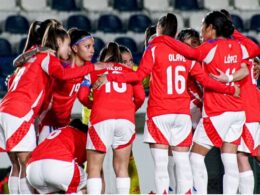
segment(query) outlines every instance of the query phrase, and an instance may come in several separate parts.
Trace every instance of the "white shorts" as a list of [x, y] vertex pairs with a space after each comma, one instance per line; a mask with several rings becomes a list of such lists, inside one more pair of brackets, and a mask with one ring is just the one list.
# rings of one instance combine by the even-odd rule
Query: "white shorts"
[[93, 150], [102, 151], [100, 152], [105, 152], [107, 151], [109, 146], [112, 146], [113, 149], [118, 149], [123, 148], [129, 145], [134, 141], [135, 135], [135, 125], [131, 122], [129, 120], [123, 119], [110, 119], [108, 120], [102, 121], [93, 125], [90, 122], [87, 137], [87, 144], [86, 149]]
[[32, 110], [27, 114], [21, 118], [8, 114], [9, 113], [0, 112], [0, 147], [8, 152], [17, 152], [22, 151], [26, 152], [29, 151], [33, 151], [36, 146], [36, 134], [33, 122], [33, 112]]
[[257, 156], [258, 154], [258, 147], [260, 143], [260, 139], [259, 141], [260, 135], [260, 123], [258, 122], [252, 122], [250, 123], [245, 123], [243, 130], [242, 136], [241, 143], [238, 148], [238, 151], [242, 152], [249, 153], [253, 156]]
[[222, 146], [223, 142], [232, 143], [238, 145], [240, 144], [241, 135], [242, 135], [243, 126], [245, 122], [245, 113], [244, 111], [240, 111], [238, 112], [224, 112], [223, 114], [212, 117], [203, 117], [200, 121], [195, 131], [193, 138], [193, 142], [194, 142], [208, 148], [210, 148], [213, 146], [220, 148]]
[[39, 144], [45, 140], [49, 135], [49, 134], [55, 130], [57, 129], [52, 126], [43, 126], [39, 132], [38, 140], [38, 144]]
[[28, 165], [26, 170], [27, 178], [29, 182], [40, 194], [57, 193], [60, 191], [63, 191], [67, 193], [75, 193], [79, 191], [86, 186], [86, 181], [87, 179], [86, 174], [82, 168], [75, 162], [68, 162], [59, 160], [47, 159], [42, 160], [38, 160], [33, 162]]
[[151, 143], [161, 144], [173, 146], [187, 147], [191, 146], [192, 140], [192, 133], [191, 129], [192, 129], [191, 119], [189, 115], [183, 114], [167, 114], [163, 115], [157, 116], [151, 118], [151, 119], [146, 120], [145, 126], [144, 129], [144, 142]]
[[190, 108], [191, 116], [192, 124], [192, 128], [195, 130], [202, 116], [202, 113], [201, 108], [196, 105], [192, 102], [190, 102]]

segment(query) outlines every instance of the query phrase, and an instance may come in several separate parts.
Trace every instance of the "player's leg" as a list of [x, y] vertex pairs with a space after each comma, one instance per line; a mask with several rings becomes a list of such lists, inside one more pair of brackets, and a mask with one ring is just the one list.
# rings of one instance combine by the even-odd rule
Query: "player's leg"
[[12, 152], [8, 153], [9, 158], [11, 162], [11, 169], [8, 181], [8, 186], [10, 194], [19, 194], [19, 179], [20, 167], [19, 162], [17, 156], [15, 152]]
[[120, 149], [114, 149], [113, 152], [113, 165], [116, 176], [116, 184], [117, 192], [120, 194], [129, 194], [130, 190], [130, 180], [128, 172], [128, 168], [130, 155], [132, 147], [132, 144]]
[[167, 167], [168, 165], [168, 145], [160, 144], [150, 144], [150, 148], [152, 156], [154, 162], [155, 168], [154, 173], [155, 171], [155, 178], [156, 192], [161, 194], [166, 193], [168, 193], [169, 183], [169, 176]]
[[17, 154], [20, 166], [19, 184], [19, 189], [20, 193], [30, 194], [35, 192], [34, 191], [34, 190], [26, 178], [26, 169], [27, 163], [31, 153], [29, 152], [17, 152]]
[[102, 190], [102, 186], [101, 171], [103, 164], [104, 158], [106, 153], [93, 150], [87, 150], [87, 158], [88, 162], [87, 169], [87, 192], [90, 194], [100, 194]]
[[193, 136], [193, 143], [190, 155], [190, 158], [193, 176], [193, 182], [194, 192], [198, 194], [207, 194], [208, 180], [208, 175], [206, 166], [205, 161], [205, 157], [209, 151], [212, 147], [214, 141], [212, 141], [208, 135], [209, 133], [207, 132], [211, 132], [211, 134], [214, 134], [212, 130], [212, 125], [207, 125], [208, 120], [204, 118], [202, 118], [199, 122]]
[[169, 189], [169, 193], [175, 194], [177, 193], [176, 189], [177, 191], [177, 186], [176, 179], [175, 170], [174, 161], [172, 153], [171, 147], [169, 147], [168, 152], [169, 159], [168, 166], [168, 170], [170, 182]]
[[[221, 156], [222, 162], [224, 166], [224, 171], [225, 173], [223, 177], [223, 193], [229, 193], [233, 194], [237, 193], [239, 185], [239, 171], [238, 166], [237, 155], [238, 145], [240, 144], [241, 136], [243, 131], [243, 127], [245, 122], [245, 113], [243, 112], [227, 112], [223, 114], [222, 115], [222, 122], [227, 124], [230, 123], [229, 127], [224, 127], [226, 128], [220, 129], [218, 126], [218, 132], [220, 132], [222, 136], [223, 140], [223, 144], [221, 148]], [[215, 124], [213, 125], [217, 126], [216, 121], [213, 120]]]
[[224, 168], [224, 171], [225, 173], [223, 177], [223, 193], [233, 194], [237, 193], [238, 188], [239, 184], [239, 174], [237, 158], [237, 145], [231, 143], [227, 143], [225, 142], [222, 147], [221, 150], [221, 157]]
[[248, 157], [248, 154], [240, 152], [238, 154], [238, 159], [239, 177], [239, 192], [242, 194], [253, 194], [254, 190], [254, 177], [253, 172], [250, 165]]
[[139, 181], [138, 172], [135, 159], [133, 153], [133, 151], [131, 151], [131, 153], [129, 161], [128, 171], [130, 179], [130, 194], [140, 194], [140, 186]]

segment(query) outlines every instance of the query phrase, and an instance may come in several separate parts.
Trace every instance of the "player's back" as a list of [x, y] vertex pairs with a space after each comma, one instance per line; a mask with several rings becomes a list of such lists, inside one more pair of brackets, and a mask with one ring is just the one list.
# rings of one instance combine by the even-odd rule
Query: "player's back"
[[[238, 41], [230, 39], [217, 39], [213, 42], [217, 42], [214, 47], [210, 48], [212, 49], [207, 52], [207, 54], [203, 60], [205, 72], [209, 74], [210, 73], [217, 75], [219, 74], [217, 70], [218, 69], [225, 73], [227, 75], [231, 75], [235, 72], [241, 68], [242, 58], [243, 60], [243, 54], [242, 50], [241, 45]], [[230, 96], [219, 93], [214, 92], [206, 89], [204, 95], [204, 107], [207, 115], [215, 115], [220, 114], [227, 111], [242, 111], [242, 103], [241, 99], [233, 96]], [[239, 84], [239, 82], [231, 82], [226, 85], [230, 85]]]
[[38, 161], [36, 160], [50, 159], [61, 160], [70, 162], [75, 159], [80, 164], [84, 162], [86, 155], [85, 156], [86, 137], [86, 133], [83, 132], [77, 129], [70, 126], [66, 126], [66, 127], [61, 128], [54, 131], [33, 151], [29, 162]]
[[[103, 86], [99, 89], [95, 89], [93, 92], [93, 103], [92, 112], [90, 118], [91, 122], [94, 123], [104, 120], [109, 119], [127, 119], [134, 122], [135, 106], [133, 100], [133, 87], [131, 84], [123, 83], [112, 82], [108, 82]], [[105, 69], [107, 70], [96, 71], [90, 74], [90, 78], [92, 85], [98, 79], [98, 75], [106, 73], [119, 74], [126, 72], [133, 71], [133, 70], [129, 68], [124, 65], [119, 64], [115, 64], [112, 66]]]
[[189, 109], [190, 97], [187, 91], [187, 80], [189, 72], [191, 68], [195, 62], [189, 60], [166, 45], [164, 44], [158, 44], [152, 45], [149, 49], [153, 58], [153, 67], [151, 75], [150, 88], [150, 97], [149, 102], [148, 113], [149, 117], [164, 114], [188, 114], [190, 113]]
[[32, 109], [32, 107], [35, 107], [42, 102], [45, 94], [45, 87], [48, 87], [48, 78], [46, 74], [42, 70], [41, 66], [47, 54], [39, 54], [33, 58], [22, 67], [17, 70], [17, 72], [7, 93], [3, 99], [0, 105], [0, 112], [4, 112], [20, 117], [22, 117]]

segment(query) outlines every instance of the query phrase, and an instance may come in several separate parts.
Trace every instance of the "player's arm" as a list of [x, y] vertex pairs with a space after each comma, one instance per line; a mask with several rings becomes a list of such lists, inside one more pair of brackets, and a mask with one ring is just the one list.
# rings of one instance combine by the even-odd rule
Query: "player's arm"
[[247, 57], [246, 55], [242, 58], [247, 59], [245, 58], [250, 58], [254, 57], [258, 55], [260, 55], [260, 48], [257, 44], [247, 37], [241, 33], [239, 31], [235, 30], [232, 36], [236, 39], [240, 41], [246, 48], [248, 55]]
[[[90, 63], [91, 62], [86, 62], [83, 66], [79, 67], [71, 68], [64, 68], [60, 62], [61, 61], [57, 58], [48, 54], [47, 55], [41, 63], [41, 66], [44, 71], [49, 75], [54, 78], [61, 80], [67, 80], [82, 77], [95, 70], [94, 64]], [[49, 56], [49, 60], [48, 58]]]
[[216, 80], [224, 83], [239, 81], [243, 79], [244, 78], [249, 75], [249, 71], [248, 66], [249, 61], [247, 61], [247, 64], [245, 60], [242, 64], [241, 62], [241, 68], [234, 73], [230, 75], [227, 75], [219, 69], [215, 69], [219, 72], [219, 75], [215, 75], [211, 73], [210, 76]]
[[213, 91], [221, 93], [226, 94], [232, 95], [239, 96], [240, 90], [237, 86], [231, 86], [223, 84], [211, 78], [204, 72], [199, 63], [193, 62], [194, 64], [190, 71], [190, 74], [195, 77], [196, 80], [204, 87]]
[[154, 38], [151, 42], [151, 44], [158, 43], [164, 43], [170, 47], [178, 53], [179, 53], [187, 58], [195, 60], [201, 62], [207, 53], [209, 49], [213, 48], [212, 47], [211, 45], [207, 43], [203, 43], [203, 44], [195, 48], [191, 47], [188, 45], [167, 35], [162, 35], [164, 36], [159, 36]]
[[135, 108], [136, 112], [142, 105], [145, 99], [145, 93], [142, 83], [138, 82], [140, 83], [134, 84], [133, 85], [133, 90], [134, 102], [136, 109]]
[[113, 81], [121, 83], [131, 83], [140, 82], [148, 75], [152, 72], [152, 70], [154, 62], [153, 56], [154, 56], [153, 52], [155, 52], [156, 47], [154, 47], [146, 50], [141, 60], [138, 70], [135, 72], [129, 72], [121, 74], [106, 74], [108, 75], [102, 74], [104, 75], [99, 76], [98, 80], [94, 83], [93, 88], [94, 89], [99, 88], [103, 85], [109, 81]]
[[20, 67], [27, 62], [29, 62], [27, 61], [38, 53], [41, 52], [48, 52], [48, 50], [51, 50], [47, 47], [37, 47], [29, 51], [27, 51], [21, 54], [14, 59], [13, 64], [14, 67]]
[[83, 105], [88, 108], [91, 109], [92, 107], [92, 103], [93, 103], [89, 98], [91, 83], [89, 78], [89, 74], [88, 76], [86, 76], [82, 82], [78, 92], [77, 95], [77, 96], [79, 100], [82, 104]]

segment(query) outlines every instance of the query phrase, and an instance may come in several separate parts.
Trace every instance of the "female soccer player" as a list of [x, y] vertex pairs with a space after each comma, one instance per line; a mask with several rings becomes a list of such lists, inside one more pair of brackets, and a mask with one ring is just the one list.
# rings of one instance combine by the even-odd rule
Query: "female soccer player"
[[[69, 123], [71, 116], [71, 111], [79, 89], [81, 83], [83, 79], [83, 77], [73, 79], [69, 80], [62, 80], [56, 79], [53, 81], [50, 101], [46, 102], [39, 118], [40, 123], [39, 134], [39, 143], [43, 141], [54, 129], [65, 126]], [[76, 29], [71, 29], [68, 31], [71, 41], [71, 48], [72, 52], [70, 60], [63, 63], [63, 67], [66, 69], [73, 69], [76, 67], [80, 67], [84, 66], [86, 62], [90, 62], [94, 54], [94, 38], [87, 32], [82, 30]]]
[[[191, 144], [192, 136], [191, 131], [190, 106], [190, 99], [187, 90], [186, 81], [189, 73], [194, 76], [203, 85], [212, 89], [230, 94], [234, 94], [234, 88], [230, 86], [225, 86], [207, 77], [199, 64], [194, 61], [190, 61], [163, 43], [151, 45], [145, 51], [137, 72], [122, 74], [110, 74], [101, 76], [94, 87], [99, 86], [107, 81], [130, 82], [141, 81], [147, 75], [151, 73], [152, 79], [150, 85], [150, 94], [147, 111], [148, 119], [145, 124], [144, 141], [150, 144], [151, 151], [155, 165], [155, 173], [156, 193], [167, 193], [169, 185], [169, 178], [167, 170], [168, 158], [168, 146], [172, 146], [174, 162], [177, 171], [176, 175], [177, 181], [177, 193], [190, 193], [192, 186], [192, 176], [189, 158], [189, 148]], [[174, 38], [177, 30], [177, 20], [175, 15], [171, 14], [167, 14], [158, 21], [157, 28], [157, 35], [168, 35]]]
[[64, 193], [86, 193], [86, 175], [84, 171], [81, 167], [86, 160], [86, 150], [85, 150], [87, 131], [88, 129], [86, 125], [83, 125], [79, 119], [74, 119], [69, 125], [58, 129], [52, 132], [40, 145], [35, 148], [30, 157], [26, 171], [28, 180], [33, 187], [37, 190], [37, 192], [42, 194], [57, 193], [63, 192]]
[[[100, 173], [104, 158], [108, 147], [112, 146], [114, 155], [113, 156], [113, 164], [116, 176], [116, 187], [118, 193], [128, 194], [130, 187], [130, 180], [128, 172], [129, 159], [133, 142], [135, 137], [135, 127], [134, 116], [135, 112], [143, 103], [145, 96], [141, 83], [132, 86], [131, 84], [111, 82], [99, 89], [93, 91], [93, 104], [90, 119], [88, 136], [87, 137], [87, 157], [88, 161], [87, 172], [88, 173], [87, 188], [88, 193], [101, 193], [101, 182]], [[124, 72], [132, 72], [133, 70], [124, 65], [117, 64], [104, 70], [95, 72], [92, 74], [88, 75], [81, 85], [78, 95], [79, 99], [84, 106], [88, 98], [90, 87], [98, 77], [98, 75], [104, 73], [105, 71], [117, 74]], [[107, 62], [122, 62], [118, 44], [111, 42], [102, 51], [100, 55], [100, 61]]]
[[[67, 71], [62, 67], [58, 58], [68, 59], [70, 51], [69, 45], [70, 41], [69, 37], [66, 31], [60, 27], [60, 25], [52, 22], [47, 28], [44, 34], [42, 45], [48, 47], [53, 51], [49, 53], [40, 53], [18, 68], [9, 90], [3, 99], [0, 104], [0, 111], [1, 119], [0, 124], [1, 128], [0, 133], [0, 138], [2, 146], [9, 154], [12, 164], [16, 171], [11, 173], [10, 188], [15, 193], [28, 193], [32, 192], [26, 179], [25, 168], [29, 154], [36, 147], [36, 138], [34, 126], [34, 120], [37, 115], [50, 86], [52, 78], [67, 79], [71, 79], [79, 77], [95, 69], [94, 66], [87, 66]], [[12, 176], [19, 179], [12, 180]]]
[[[204, 159], [209, 150], [213, 146], [220, 147], [222, 152], [221, 156], [225, 171], [223, 182], [223, 193], [236, 193], [239, 181], [239, 174], [236, 154], [242, 132], [243, 125], [245, 121], [245, 116], [241, 99], [215, 93], [205, 89], [204, 98], [203, 117], [195, 132], [193, 141], [195, 142], [192, 148], [191, 160], [194, 178], [194, 185], [198, 193], [207, 193], [207, 174]], [[205, 42], [200, 46], [196, 48], [192, 48], [180, 42], [166, 36], [156, 39], [167, 43], [171, 47], [185, 56], [199, 61], [204, 63], [205, 72], [210, 73], [217, 74], [217, 68], [224, 72], [229, 76], [229, 81], [230, 85], [234, 85], [234, 81], [239, 80], [238, 77], [242, 78], [249, 73], [248, 72], [247, 65], [241, 61], [248, 57], [245, 47], [235, 40], [228, 38], [234, 33], [234, 28], [231, 21], [227, 19], [225, 15], [218, 11], [213, 11], [206, 15], [202, 23], [201, 34]], [[235, 71], [239, 71], [241, 74], [232, 75]]]

